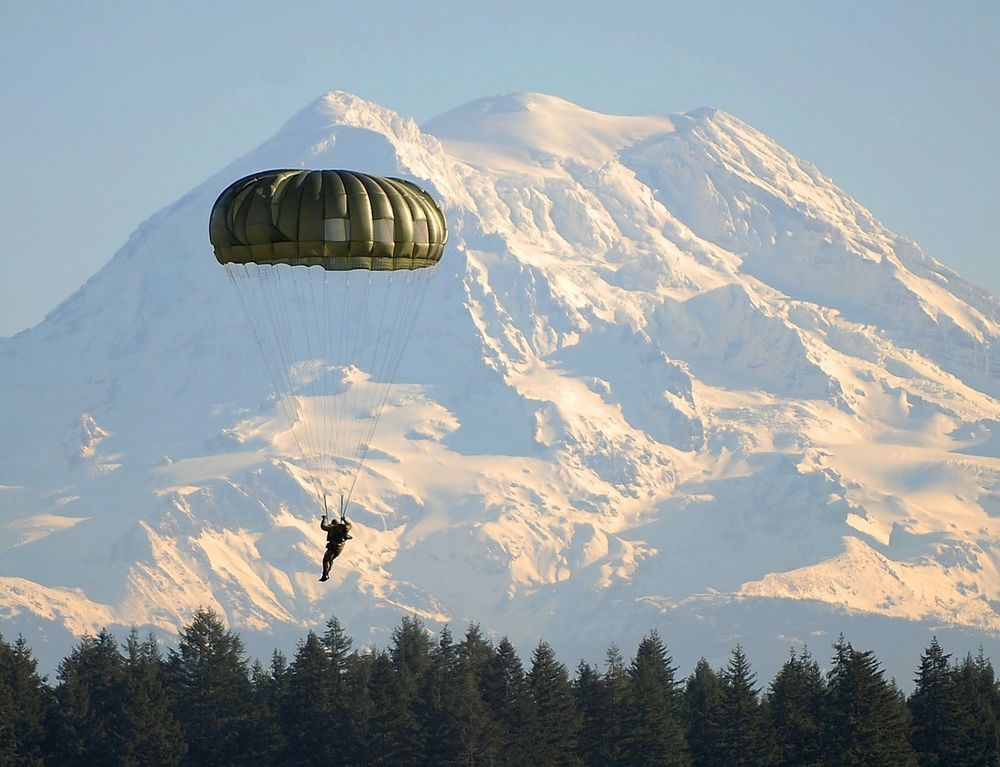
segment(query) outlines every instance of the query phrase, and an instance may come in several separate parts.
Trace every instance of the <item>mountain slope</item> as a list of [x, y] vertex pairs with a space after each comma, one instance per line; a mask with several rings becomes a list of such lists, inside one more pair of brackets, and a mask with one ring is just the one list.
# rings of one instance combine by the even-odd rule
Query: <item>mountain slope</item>
[[[403, 612], [435, 624], [473, 620], [528, 647], [541, 637], [595, 658], [611, 640], [627, 645], [656, 623], [728, 638], [747, 599], [776, 626], [846, 608], [854, 614], [962, 625], [989, 639], [998, 631], [1000, 472], [1000, 368], [990, 352], [1000, 333], [999, 302], [892, 233], [821, 173], [732, 116], [714, 109], [653, 118], [600, 115], [549, 95], [513, 94], [474, 102], [420, 125], [342, 91], [329, 93], [302, 111], [275, 136], [142, 225], [106, 267], [36, 328], [0, 343], [0, 525], [0, 611], [13, 625], [64, 626], [74, 632], [135, 623], [174, 632], [198, 605], [214, 605], [239, 629], [262, 634], [264, 643], [299, 634], [334, 611], [357, 639], [382, 641]], [[206, 240], [207, 214], [217, 194], [234, 178], [268, 167], [344, 167], [414, 179], [444, 203], [452, 242], [433, 282], [352, 504], [355, 535], [328, 584], [318, 584], [318, 508], [306, 486], [247, 325]]]

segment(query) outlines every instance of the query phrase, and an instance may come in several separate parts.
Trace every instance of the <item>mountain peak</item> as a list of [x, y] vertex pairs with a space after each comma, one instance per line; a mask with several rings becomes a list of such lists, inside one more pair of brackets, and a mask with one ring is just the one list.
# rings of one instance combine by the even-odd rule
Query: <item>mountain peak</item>
[[696, 119], [710, 119], [720, 112], [723, 111], [715, 107], [706, 105], [690, 110], [684, 114], [687, 116]]
[[511, 159], [530, 166], [546, 165], [555, 159], [601, 163], [634, 143], [674, 131], [674, 122], [667, 116], [623, 116], [609, 115], [590, 110], [558, 97], [539, 93], [519, 92], [475, 100], [427, 121], [421, 128], [442, 141], [449, 150], [471, 164], [483, 167], [493, 167], [499, 163], [511, 169]]
[[[703, 654], [705, 614], [745, 628], [742, 641], [775, 641], [780, 664], [788, 645], [774, 633], [812, 620], [797, 597], [899, 619], [929, 618], [1000, 631], [994, 554], [1000, 534], [998, 457], [1000, 317], [995, 304], [889, 231], [814, 168], [722, 110], [703, 108], [675, 116], [607, 116], [546, 94], [515, 93], [474, 100], [423, 125], [348, 92], [332, 91], [309, 104], [268, 141], [147, 222], [87, 288], [16, 343], [18, 358], [0, 368], [0, 613], [98, 630], [105, 621], [176, 630], [199, 604], [216, 606], [236, 628], [258, 630], [268, 643], [326, 619], [332, 611], [361, 642], [386, 640], [401, 612], [438, 622], [474, 620], [530, 649], [540, 632], [572, 657], [593, 657], [666, 621]], [[322, 537], [286, 417], [318, 423], [333, 399], [297, 389], [292, 402], [276, 399], [241, 308], [206, 239], [205, 222], [215, 195], [242, 174], [273, 167], [348, 168], [418, 180], [440, 200], [453, 236], [428, 293], [351, 504], [355, 538], [336, 565], [333, 591], [317, 582]], [[768, 607], [757, 624], [730, 620], [744, 596]], [[361, 272], [336, 288], [378, 291]]]
[[299, 145], [305, 142], [312, 144], [312, 154], [320, 154], [328, 144], [329, 137], [338, 128], [357, 128], [392, 137], [401, 137], [407, 141], [415, 140], [419, 134], [417, 123], [411, 119], [405, 119], [389, 108], [342, 90], [333, 90], [315, 99], [293, 116], [271, 140], [270, 144], [286, 142]]

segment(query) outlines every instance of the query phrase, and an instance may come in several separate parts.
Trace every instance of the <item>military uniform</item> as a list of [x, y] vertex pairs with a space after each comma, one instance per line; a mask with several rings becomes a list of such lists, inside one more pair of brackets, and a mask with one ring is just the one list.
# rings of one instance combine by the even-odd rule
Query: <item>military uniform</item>
[[321, 581], [328, 580], [333, 561], [342, 551], [346, 541], [352, 537], [349, 533], [351, 528], [351, 522], [345, 519], [328, 522], [325, 515], [321, 522], [321, 529], [327, 532], [327, 545], [323, 560], [323, 571]]

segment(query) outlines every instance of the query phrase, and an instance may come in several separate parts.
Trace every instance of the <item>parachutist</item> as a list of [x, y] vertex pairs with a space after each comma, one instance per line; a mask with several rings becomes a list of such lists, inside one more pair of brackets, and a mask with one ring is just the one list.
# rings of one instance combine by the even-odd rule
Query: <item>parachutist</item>
[[[209, 216], [209, 236], [217, 262], [225, 267], [246, 317], [249, 331], [273, 380], [277, 409], [284, 411], [297, 458], [325, 513], [329, 512], [322, 487], [328, 474], [327, 458], [337, 467], [353, 466], [351, 475], [342, 475], [344, 488], [356, 487], [396, 371], [432, 276], [448, 242], [447, 220], [441, 207], [431, 195], [410, 181], [344, 170], [298, 169], [261, 170], [233, 182], [218, 196]], [[329, 526], [324, 516], [322, 529], [329, 533], [322, 580], [327, 580], [330, 567], [348, 538], [343, 500], [338, 521]]]
[[323, 572], [320, 581], [327, 581], [333, 561], [342, 551], [346, 541], [353, 537], [349, 534], [352, 523], [343, 516], [338, 520], [330, 522], [324, 512], [320, 525], [322, 530], [327, 532], [327, 538], [326, 551], [323, 558]]

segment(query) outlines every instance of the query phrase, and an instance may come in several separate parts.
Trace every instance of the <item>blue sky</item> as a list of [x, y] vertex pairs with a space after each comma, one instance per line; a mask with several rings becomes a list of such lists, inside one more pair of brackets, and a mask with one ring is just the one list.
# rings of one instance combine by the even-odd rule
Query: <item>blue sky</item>
[[927, 252], [973, 281], [999, 292], [1000, 131], [1000, 1], [964, 0], [948, 3], [920, 0], [701, 2], [555, 0], [359, 2], [289, 0], [277, 2], [6, 0], [0, 6], [0, 268], [0, 335], [10, 335], [38, 322], [107, 261], [141, 222], [274, 133], [294, 113], [329, 89], [347, 90], [421, 121], [474, 99], [518, 90], [551, 93], [597, 111], [619, 114], [675, 113], [707, 105], [725, 109], [763, 131], [831, 177], [893, 230], [917, 240]]

